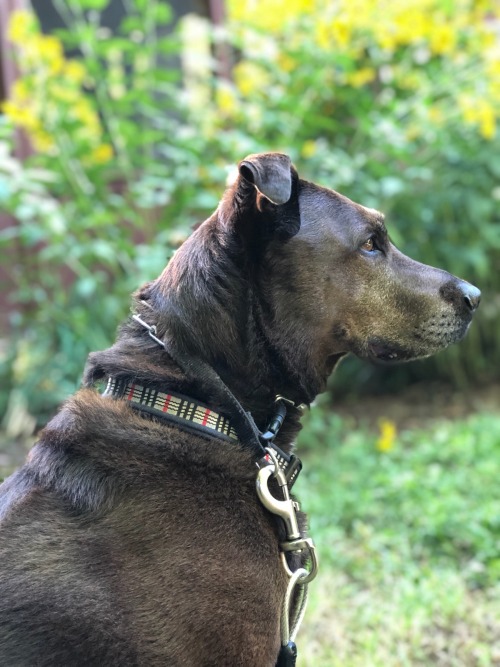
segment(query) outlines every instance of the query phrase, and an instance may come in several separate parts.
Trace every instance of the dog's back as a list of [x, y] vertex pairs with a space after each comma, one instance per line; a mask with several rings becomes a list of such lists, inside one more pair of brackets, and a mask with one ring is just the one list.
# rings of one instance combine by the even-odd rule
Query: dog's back
[[26, 465], [3, 484], [1, 495], [0, 590], [0, 663], [10, 667], [40, 665], [219, 665], [273, 664], [279, 646], [279, 592], [283, 584], [274, 528], [262, 511], [255, 496], [253, 466], [246, 453], [225, 443], [217, 444], [150, 421], [146, 429], [144, 419], [113, 399], [105, 400], [91, 390], [81, 390], [46, 428]]

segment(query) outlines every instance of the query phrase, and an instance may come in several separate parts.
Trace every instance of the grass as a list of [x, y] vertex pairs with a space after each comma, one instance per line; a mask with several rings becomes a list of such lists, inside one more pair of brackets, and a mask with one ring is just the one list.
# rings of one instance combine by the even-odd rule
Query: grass
[[310, 587], [310, 605], [298, 639], [299, 667], [402, 667], [406, 666], [481, 667], [500, 665], [500, 495], [499, 491], [500, 415], [479, 414], [457, 422], [442, 421], [420, 430], [404, 430], [397, 435], [388, 451], [377, 451], [377, 434], [365, 429], [350, 430], [347, 423], [318, 408], [312, 411], [299, 441], [299, 451], [306, 467], [295, 489], [310, 517], [311, 531], [319, 549], [320, 573]]

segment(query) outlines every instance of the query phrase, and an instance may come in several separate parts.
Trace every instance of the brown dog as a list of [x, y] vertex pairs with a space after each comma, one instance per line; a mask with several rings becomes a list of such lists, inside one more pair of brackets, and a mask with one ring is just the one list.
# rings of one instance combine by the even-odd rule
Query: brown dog
[[[341, 357], [350, 352], [365, 358], [396, 361], [425, 357], [464, 337], [480, 298], [479, 290], [445, 272], [410, 260], [389, 242], [381, 214], [357, 204], [335, 192], [299, 179], [287, 156], [273, 153], [249, 156], [240, 164], [238, 181], [226, 193], [215, 213], [183, 244], [160, 277], [138, 290], [133, 305], [140, 318], [127, 320], [110, 350], [90, 355], [84, 388], [68, 401], [42, 433], [25, 466], [3, 484], [0, 496], [0, 664], [9, 667], [101, 665], [273, 667], [280, 647], [280, 613], [287, 584], [278, 549], [284, 535], [281, 521], [263, 507], [255, 491], [260, 435], [274, 414], [276, 394], [296, 404], [311, 404]], [[275, 443], [288, 454], [299, 427], [299, 410], [291, 406]], [[113, 379], [104, 397], [92, 387], [97, 379]], [[182, 405], [169, 414], [170, 404], [179, 393]]]

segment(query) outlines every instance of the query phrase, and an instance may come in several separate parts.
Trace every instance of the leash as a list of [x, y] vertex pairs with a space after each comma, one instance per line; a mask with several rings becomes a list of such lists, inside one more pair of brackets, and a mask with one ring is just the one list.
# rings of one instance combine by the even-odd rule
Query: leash
[[[230, 436], [234, 433], [237, 439], [254, 450], [258, 460], [266, 456], [266, 448], [272, 449], [276, 455], [279, 466], [285, 473], [288, 485], [292, 487], [298, 476], [302, 467], [300, 459], [295, 454], [288, 454], [275, 445], [274, 441], [283, 423], [287, 413], [287, 404], [303, 411], [307, 407], [303, 404], [296, 406], [294, 402], [280, 395], [275, 396], [275, 407], [276, 411], [264, 433], [260, 432], [251, 414], [245, 410], [238, 400], [214, 370], [207, 364], [198, 359], [196, 367], [192, 360], [178, 351], [174, 354], [158, 336], [156, 326], [147, 324], [139, 315], [133, 314], [133, 319], [147, 330], [149, 336], [173, 358], [190, 377], [200, 376], [200, 372], [205, 383], [214, 394], [218, 396], [221, 403], [228, 402], [235, 411], [238, 417], [232, 419], [231, 433], [223, 433]], [[145, 410], [162, 419], [179, 420], [184, 414], [171, 414], [162, 407], [158, 410], [158, 402], [152, 403], [148, 393], [146, 399], [132, 400], [132, 407]], [[208, 409], [206, 405], [180, 395], [169, 392], [169, 394], [204, 409]], [[194, 430], [207, 431], [201, 428], [196, 419], [185, 420], [185, 425]], [[122, 389], [118, 388], [110, 393], [119, 396], [128, 397]], [[136, 383], [134, 397], [138, 394], [140, 387], [141, 395], [144, 388]], [[214, 428], [210, 434], [220, 436]], [[169, 395], [156, 392], [162, 395], [160, 399]]]
[[[260, 432], [251, 414], [247, 412], [218, 375], [209, 365], [200, 360], [194, 361], [177, 349], [175, 355], [157, 335], [156, 327], [145, 322], [137, 313], [132, 318], [147, 331], [149, 336], [169, 354], [190, 377], [199, 376], [222, 401], [230, 404], [238, 417], [224, 428], [212, 428], [210, 436], [241, 440], [243, 444], [250, 444], [258, 454], [256, 488], [258, 498], [267, 510], [282, 520], [285, 528], [286, 539], [280, 543], [280, 559], [288, 580], [280, 618], [280, 640], [281, 644], [276, 667], [295, 667], [297, 655], [295, 638], [303, 618], [307, 601], [307, 586], [316, 576], [318, 568], [315, 546], [311, 538], [302, 537], [298, 526], [297, 513], [300, 509], [299, 504], [290, 497], [290, 491], [303, 465], [297, 456], [285, 452], [273, 443], [287, 415], [287, 404], [299, 409], [305, 408], [278, 394], [275, 399], [275, 412], [265, 432]], [[187, 422], [194, 431], [202, 428], [207, 436], [207, 413], [213, 412], [205, 405], [179, 395], [161, 392], [133, 384], [128, 389], [127, 397], [134, 408], [143, 409], [161, 418]], [[116, 381], [110, 379], [105, 395], [113, 395]], [[292, 555], [299, 556], [300, 566], [293, 570], [290, 563]], [[270, 487], [271, 482], [278, 487], [282, 499], [276, 498]], [[169, 411], [173, 398], [178, 398], [181, 404]], [[214, 412], [216, 424], [219, 418], [226, 419]], [[187, 402], [189, 407], [183, 407], [183, 402]]]
[[[268, 456], [259, 462], [260, 466], [256, 482], [257, 495], [266, 509], [283, 520], [287, 539], [279, 544], [282, 565], [288, 578], [287, 588], [282, 606], [280, 629], [280, 638], [281, 644], [276, 667], [292, 667], [296, 666], [297, 652], [295, 638], [303, 618], [307, 602], [307, 585], [317, 576], [318, 562], [314, 543], [312, 539], [302, 537], [298, 528], [297, 513], [300, 509], [299, 503], [290, 497], [286, 476], [280, 467], [275, 454], [271, 448], [267, 448]], [[296, 569], [292, 571], [287, 555], [297, 554], [303, 563]], [[270, 489], [271, 479], [276, 481], [282, 495], [282, 500], [277, 499]], [[305, 562], [309, 562], [309, 569], [304, 567]]]

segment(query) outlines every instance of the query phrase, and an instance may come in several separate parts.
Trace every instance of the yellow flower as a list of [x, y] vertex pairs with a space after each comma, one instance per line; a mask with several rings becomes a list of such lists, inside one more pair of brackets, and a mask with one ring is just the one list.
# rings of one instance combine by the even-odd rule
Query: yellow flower
[[346, 82], [356, 88], [359, 88], [370, 82], [374, 80], [376, 73], [373, 68], [367, 67], [368, 68], [363, 68], [356, 71], [347, 75], [346, 76]]
[[315, 30], [315, 38], [316, 42], [322, 49], [327, 50], [331, 48], [332, 39], [330, 25], [324, 21], [320, 20], [316, 23]]
[[485, 139], [490, 140], [496, 135], [496, 119], [494, 109], [488, 102], [484, 101], [480, 106], [478, 116], [479, 126], [479, 130], [481, 134]]
[[42, 130], [39, 130], [32, 133], [31, 137], [33, 141], [33, 144], [36, 150], [40, 152], [45, 153], [53, 152], [55, 145], [53, 138], [46, 132]]
[[344, 49], [349, 43], [351, 39], [353, 24], [343, 17], [337, 17], [332, 20], [321, 20], [316, 23], [315, 32], [315, 40], [320, 47], [325, 50], [335, 50]]
[[456, 43], [456, 32], [452, 26], [448, 24], [441, 24], [443, 25], [434, 26], [430, 33], [430, 46], [431, 50], [434, 54], [441, 55], [449, 54], [455, 49]]
[[64, 68], [64, 74], [67, 79], [74, 83], [78, 85], [82, 83], [86, 76], [86, 71], [83, 65], [79, 61], [73, 60], [69, 60], [66, 64]]
[[387, 51], [393, 51], [397, 45], [397, 41], [396, 37], [395, 32], [391, 26], [385, 26], [376, 30], [375, 34], [375, 38], [381, 48]]
[[34, 43], [36, 49], [38, 53], [38, 57], [48, 65], [51, 74], [57, 74], [62, 70], [64, 63], [64, 56], [62, 44], [56, 37], [52, 36], [39, 35]]
[[277, 62], [281, 70], [286, 72], [290, 72], [296, 68], [297, 64], [296, 60], [289, 55], [282, 52], [278, 57]]
[[351, 28], [347, 21], [343, 18], [336, 18], [332, 23], [332, 35], [335, 45], [339, 46], [343, 48], [348, 44], [351, 36]]
[[12, 87], [12, 98], [19, 102], [28, 102], [30, 95], [30, 91], [26, 82], [24, 79], [17, 79], [14, 83]]
[[96, 164], [104, 164], [108, 162], [112, 159], [113, 155], [113, 147], [109, 144], [101, 144], [93, 149], [90, 155], [90, 161]]
[[308, 140], [304, 142], [301, 150], [301, 154], [305, 159], [309, 159], [315, 155], [317, 151], [317, 146], [316, 141], [312, 140]]
[[98, 118], [96, 113], [86, 98], [80, 98], [71, 109], [72, 115], [81, 123], [86, 126], [95, 130], [100, 127]]
[[40, 56], [49, 60], [63, 57], [63, 49], [62, 44], [60, 40], [54, 36], [50, 35], [46, 36], [41, 34], [38, 38], [38, 45]]
[[311, 14], [317, 7], [317, 0], [230, 0], [228, 7], [228, 12], [231, 19], [256, 27], [263, 28], [275, 32], [281, 31], [285, 22], [289, 19], [295, 19], [298, 15]]
[[490, 140], [496, 135], [496, 116], [494, 108], [490, 102], [486, 99], [478, 100], [471, 96], [462, 95], [458, 100], [459, 106], [461, 110], [464, 121], [468, 124], [478, 126], [479, 132], [485, 139]]
[[384, 418], [380, 420], [379, 425], [380, 433], [375, 445], [377, 450], [381, 452], [387, 452], [393, 449], [395, 442], [397, 431], [395, 423], [388, 419]]
[[232, 87], [228, 84], [224, 82], [221, 82], [216, 92], [216, 102], [219, 109], [224, 113], [229, 115], [236, 111], [238, 105], [236, 96], [234, 91]]
[[419, 42], [423, 39], [427, 37], [432, 28], [432, 20], [427, 16], [425, 12], [415, 7], [408, 7], [398, 13], [394, 18], [395, 35], [398, 43], [402, 45], [414, 44]]
[[32, 131], [39, 128], [39, 121], [31, 110], [7, 99], [1, 106], [3, 112], [7, 117], [11, 119], [14, 124], [27, 130]]
[[244, 97], [249, 97], [258, 92], [264, 90], [269, 81], [269, 77], [263, 69], [254, 63], [246, 61], [241, 61], [233, 70], [235, 84]]
[[9, 25], [7, 35], [9, 40], [16, 44], [22, 44], [27, 37], [32, 33], [36, 25], [36, 19], [32, 12], [24, 10], [18, 10], [13, 13]]

